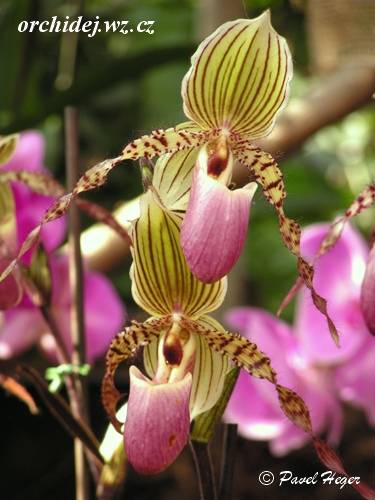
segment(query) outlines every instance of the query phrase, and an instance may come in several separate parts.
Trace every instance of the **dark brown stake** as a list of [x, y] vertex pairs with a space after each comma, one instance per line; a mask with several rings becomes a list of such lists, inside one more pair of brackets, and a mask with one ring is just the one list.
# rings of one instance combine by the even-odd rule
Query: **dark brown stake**
[[216, 484], [214, 471], [208, 444], [192, 440], [190, 442], [190, 446], [194, 460], [199, 483], [200, 497], [201, 500], [217, 500]]
[[230, 500], [232, 497], [232, 491], [233, 479], [236, 455], [237, 441], [237, 424], [225, 424], [223, 443], [223, 449], [221, 469], [220, 479], [219, 500]]
[[[83, 270], [80, 243], [80, 221], [79, 212], [75, 202], [73, 200], [69, 213], [69, 272], [72, 304], [71, 315], [71, 333], [73, 350], [72, 355], [72, 364], [79, 366], [85, 363], [85, 344], [83, 299], [84, 295], [83, 284]], [[65, 110], [65, 149], [68, 190], [72, 191], [78, 179], [79, 172], [78, 168], [79, 162], [78, 129], [78, 111], [74, 108], [68, 106]], [[80, 440], [75, 439], [74, 443], [75, 459], [76, 500], [90, 500], [88, 467], [85, 459], [84, 448]], [[87, 397], [87, 390], [84, 378], [76, 377], [76, 387], [77, 401], [71, 401], [73, 415], [81, 418], [84, 422], [88, 422]]]

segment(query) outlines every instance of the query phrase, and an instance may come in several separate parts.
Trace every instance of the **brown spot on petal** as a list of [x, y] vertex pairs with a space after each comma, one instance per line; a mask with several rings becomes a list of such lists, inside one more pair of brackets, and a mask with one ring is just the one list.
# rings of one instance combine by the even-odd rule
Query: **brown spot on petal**
[[226, 168], [228, 164], [228, 158], [226, 157], [223, 158], [221, 155], [215, 153], [215, 154], [210, 157], [208, 161], [207, 170], [207, 172], [210, 176], [218, 178], [220, 175]]
[[177, 438], [175, 434], [171, 434], [168, 439], [168, 445], [169, 447], [173, 447], [175, 445]]

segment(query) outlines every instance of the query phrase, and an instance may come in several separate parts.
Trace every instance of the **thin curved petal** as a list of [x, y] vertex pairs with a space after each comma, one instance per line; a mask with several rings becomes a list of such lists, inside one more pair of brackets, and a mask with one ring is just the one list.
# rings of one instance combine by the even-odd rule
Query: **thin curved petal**
[[193, 274], [200, 280], [206, 283], [213, 283], [228, 273], [239, 258], [245, 242], [248, 226], [251, 201], [257, 185], [253, 182], [244, 188], [231, 191], [224, 185], [205, 173], [198, 162], [194, 172], [188, 207], [181, 229], [181, 245], [188, 264]]
[[[4, 281], [0, 282], [0, 311], [4, 311], [13, 308], [19, 304], [23, 296], [23, 288], [20, 274], [16, 268], [12, 273], [7, 276]], [[0, 257], [0, 272], [7, 268], [10, 262], [9, 258]]]
[[208, 140], [209, 134], [201, 130], [189, 122], [185, 122], [174, 127], [164, 130], [160, 129], [153, 131], [150, 135], [145, 135], [140, 138], [133, 141], [126, 146], [123, 151], [123, 160], [127, 159], [136, 160], [143, 157], [147, 158], [151, 158], [176, 151], [200, 146]]
[[[295, 331], [300, 343], [300, 348], [304, 359], [311, 363], [322, 363], [331, 364], [339, 363], [347, 359], [356, 352], [369, 335], [360, 308], [360, 289], [364, 274], [368, 252], [366, 245], [359, 233], [347, 225], [333, 248], [315, 261], [314, 286], [318, 293], [326, 297], [330, 316], [336, 325], [340, 333], [340, 349], [334, 346], [327, 335], [328, 329], [324, 319], [315, 308], [308, 291], [304, 289], [299, 293], [295, 318]], [[303, 230], [301, 242], [301, 252], [308, 258], [313, 257], [330, 228], [329, 224], [317, 224]]]
[[274, 206], [279, 220], [279, 228], [283, 243], [288, 249], [292, 253], [297, 257], [297, 265], [299, 276], [309, 290], [313, 304], [326, 319], [330, 335], [337, 346], [339, 342], [339, 336], [335, 325], [328, 313], [326, 299], [317, 293], [313, 285], [314, 271], [314, 267], [301, 257], [300, 246], [301, 229], [299, 224], [294, 220], [286, 217], [283, 206], [286, 195], [282, 173], [273, 157], [259, 148], [252, 147], [248, 142], [247, 147], [244, 143], [234, 152], [238, 160], [253, 173], [257, 182], [262, 186], [263, 192], [270, 204]]
[[195, 318], [214, 310], [221, 304], [226, 292], [226, 278], [210, 285], [204, 284], [193, 276], [186, 262], [180, 246], [180, 218], [162, 209], [155, 198], [154, 193], [150, 191], [141, 198], [141, 216], [135, 223], [133, 229], [133, 236], [134, 246], [132, 250], [134, 260], [131, 271], [133, 296], [138, 305], [154, 316], [164, 316], [175, 312], [184, 314], [189, 317]]
[[265, 11], [260, 17], [253, 19], [241, 19], [225, 23], [201, 43], [191, 60], [191, 68], [183, 79], [182, 92], [185, 114], [204, 129], [210, 129], [223, 127], [253, 139], [266, 136], [272, 128], [277, 114], [286, 102], [289, 83], [292, 76], [292, 61], [286, 41], [271, 27], [269, 11]]
[[126, 451], [130, 462], [137, 471], [142, 474], [156, 474], [166, 469], [178, 456], [187, 442], [189, 435], [190, 422], [189, 411], [189, 401], [192, 382], [192, 375], [188, 372], [183, 379], [175, 383], [155, 384], [147, 378], [133, 365], [129, 370], [130, 378], [130, 390], [124, 434]]
[[[300, 361], [298, 357], [296, 340], [289, 326], [271, 315], [259, 309], [251, 308], [241, 308], [230, 311], [226, 318], [231, 326], [239, 329], [250, 340], [257, 343], [260, 348], [268, 353], [277, 372], [281, 383], [290, 387], [297, 391], [310, 408], [312, 425], [316, 433], [326, 429], [329, 433], [329, 442], [336, 442], [341, 431], [341, 410], [334, 393], [330, 388], [330, 380], [327, 373], [327, 379], [320, 377], [318, 371], [307, 370]], [[241, 373], [228, 405], [225, 416], [226, 420], [238, 422], [240, 434], [251, 439], [270, 440], [271, 451], [276, 455], [282, 455], [293, 449], [300, 447], [309, 440], [310, 436], [285, 419], [284, 415], [280, 408], [279, 401], [276, 393], [272, 387], [262, 381], [251, 378]]]

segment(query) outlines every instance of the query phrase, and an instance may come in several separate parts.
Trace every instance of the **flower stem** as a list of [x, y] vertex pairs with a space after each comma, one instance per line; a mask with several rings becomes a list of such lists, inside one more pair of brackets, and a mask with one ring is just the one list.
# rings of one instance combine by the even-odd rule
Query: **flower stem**
[[[69, 261], [70, 283], [72, 302], [71, 320], [72, 354], [72, 364], [79, 366], [85, 363], [84, 309], [83, 300], [83, 269], [80, 244], [80, 222], [78, 209], [74, 201], [72, 202], [69, 214]], [[68, 185], [68, 190], [72, 191], [78, 178], [79, 149], [78, 144], [78, 114], [76, 108], [68, 107], [65, 110], [65, 144], [66, 166]], [[89, 475], [82, 442], [76, 438], [74, 443], [75, 457], [76, 500], [89, 500], [90, 494]], [[75, 389], [78, 397], [71, 401], [72, 410], [75, 415], [81, 417], [84, 421], [88, 422], [87, 397], [87, 388], [84, 380], [77, 376]]]
[[223, 449], [221, 469], [219, 493], [219, 500], [231, 500], [234, 469], [235, 464], [237, 441], [237, 424], [226, 424], [225, 427], [223, 443]]
[[201, 500], [217, 500], [217, 495], [214, 471], [208, 444], [202, 442], [191, 440], [190, 442], [190, 446], [193, 456], [199, 483], [200, 497]]

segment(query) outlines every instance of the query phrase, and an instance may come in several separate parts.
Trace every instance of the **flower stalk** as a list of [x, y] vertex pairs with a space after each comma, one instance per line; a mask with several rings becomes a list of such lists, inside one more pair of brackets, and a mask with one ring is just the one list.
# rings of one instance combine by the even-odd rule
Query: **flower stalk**
[[[69, 267], [71, 294], [72, 298], [71, 318], [72, 354], [72, 365], [82, 366], [86, 361], [85, 350], [85, 343], [83, 301], [83, 270], [80, 243], [80, 223], [78, 206], [73, 201], [69, 214]], [[69, 189], [73, 189], [78, 177], [79, 152], [78, 139], [78, 114], [76, 108], [68, 107], [65, 111], [66, 168]], [[76, 438], [74, 444], [76, 491], [76, 500], [89, 500], [90, 496], [89, 471], [82, 442]], [[86, 422], [88, 421], [87, 394], [86, 380], [77, 374], [74, 387], [75, 397], [71, 401], [73, 414]]]

